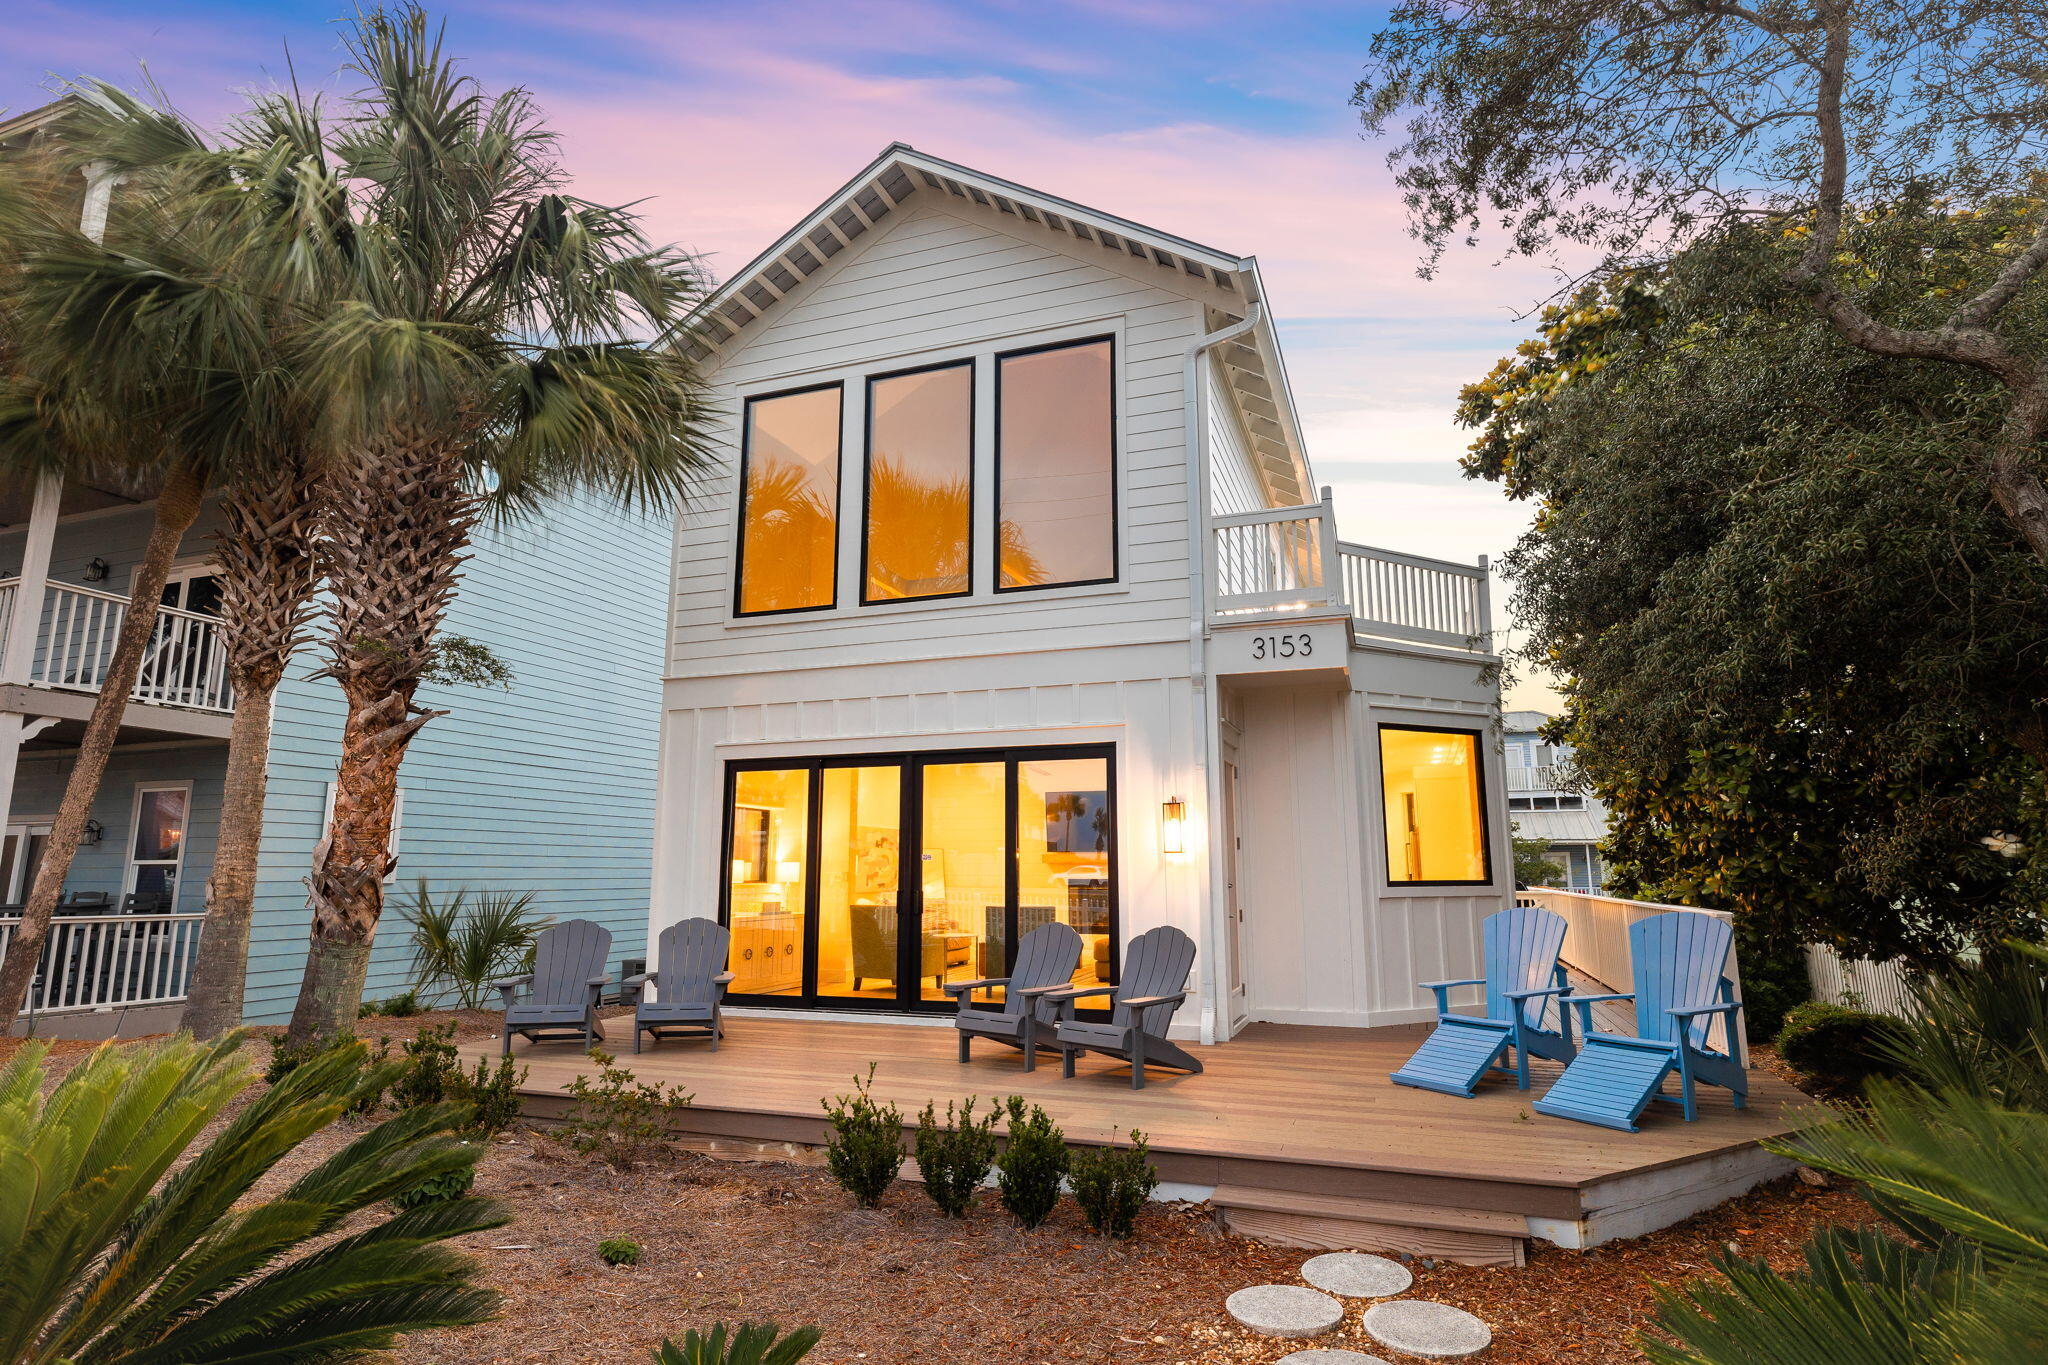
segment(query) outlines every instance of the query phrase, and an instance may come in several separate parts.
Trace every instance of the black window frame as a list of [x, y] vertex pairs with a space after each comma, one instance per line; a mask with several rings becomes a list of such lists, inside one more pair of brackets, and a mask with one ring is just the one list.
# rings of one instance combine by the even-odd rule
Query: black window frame
[[[975, 596], [977, 541], [976, 513], [979, 503], [976, 473], [977, 416], [980, 377], [977, 359], [972, 355], [863, 376], [862, 503], [860, 526], [860, 606], [937, 602]], [[966, 567], [966, 585], [961, 591], [912, 597], [869, 598], [871, 538], [874, 404], [873, 389], [878, 382], [936, 371], [963, 368], [968, 372], [967, 482], [968, 486]]]
[[[1496, 862], [1483, 740], [1484, 732], [1466, 727], [1425, 725], [1396, 721], [1381, 721], [1376, 725], [1374, 762], [1379, 781], [1379, 818], [1382, 828], [1383, 870], [1387, 887], [1392, 890], [1422, 887], [1492, 887], [1496, 880]], [[1411, 733], [1454, 735], [1469, 738], [1472, 743], [1482, 848], [1482, 879], [1408, 880], [1394, 878], [1392, 864], [1393, 838], [1387, 823], [1385, 756], [1383, 737], [1388, 729]]]
[[[743, 400], [741, 417], [733, 581], [731, 601], [733, 617], [750, 619], [834, 610], [838, 607], [840, 540], [844, 519], [845, 381], [835, 380], [749, 395]], [[744, 610], [744, 594], [753, 406], [758, 403], [828, 390], [839, 392], [839, 418], [835, 435], [833, 466], [834, 515], [831, 563], [832, 577], [830, 594], [826, 603], [810, 606]]]
[[[1101, 976], [1107, 985], [1122, 981], [1121, 855], [1123, 814], [1119, 801], [1117, 744], [1105, 742], [1035, 746], [1025, 745], [725, 760], [723, 779], [717, 920], [731, 929], [731, 877], [738, 775], [748, 771], [806, 771], [806, 874], [804, 891], [801, 990], [797, 995], [729, 993], [730, 1004], [797, 1011], [852, 1010], [888, 1014], [948, 1014], [957, 1008], [951, 1000], [924, 1000], [917, 970], [922, 937], [898, 932], [897, 996], [890, 999], [818, 995], [817, 975], [823, 772], [829, 768], [898, 766], [901, 774], [898, 909], [922, 926], [923, 769], [930, 764], [997, 761], [1004, 764], [1006, 839], [1004, 882], [1005, 974], [1015, 962], [1019, 890], [1017, 764], [1022, 759], [1096, 758], [1104, 762], [1111, 821], [1108, 860], [1109, 959]], [[1109, 1008], [1077, 1006], [1077, 1018], [1108, 1019]]]
[[1121, 453], [1119, 395], [1119, 346], [1114, 332], [1012, 349], [993, 356], [993, 464], [991, 498], [993, 504], [996, 545], [1002, 544], [1003, 504], [1003, 411], [1004, 363], [1017, 357], [1104, 343], [1109, 346], [1109, 465], [1111, 573], [1103, 578], [1004, 586], [999, 547], [992, 570], [991, 588], [995, 594], [1021, 593], [1116, 584], [1121, 582]]

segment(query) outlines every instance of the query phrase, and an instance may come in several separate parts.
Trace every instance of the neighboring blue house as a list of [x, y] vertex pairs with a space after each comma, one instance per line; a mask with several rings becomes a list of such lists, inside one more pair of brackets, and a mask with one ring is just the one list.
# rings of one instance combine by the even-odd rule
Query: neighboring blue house
[[[647, 922], [663, 635], [670, 551], [668, 523], [582, 498], [480, 536], [446, 629], [485, 644], [513, 673], [509, 689], [425, 686], [421, 704], [451, 712], [426, 726], [404, 760], [394, 874], [367, 987], [372, 997], [404, 989], [410, 953], [402, 909], [419, 877], [435, 889], [534, 891], [543, 914], [597, 918], [613, 928], [615, 958], [641, 956]], [[188, 537], [159, 614], [159, 630], [94, 812], [95, 840], [79, 850], [67, 887], [74, 982], [45, 1006], [83, 1015], [104, 1004], [173, 999], [212, 863], [231, 709], [213, 616], [218, 592], [209, 571], [211, 507]], [[150, 523], [147, 491], [73, 484], [0, 490], [0, 885], [0, 917], [21, 901], [47, 836]], [[247, 1003], [252, 1023], [288, 1018], [303, 968], [309, 919], [304, 881], [323, 828], [344, 710], [334, 684], [312, 678], [321, 656], [311, 647], [300, 655], [278, 697]], [[94, 953], [118, 965], [89, 967]]]

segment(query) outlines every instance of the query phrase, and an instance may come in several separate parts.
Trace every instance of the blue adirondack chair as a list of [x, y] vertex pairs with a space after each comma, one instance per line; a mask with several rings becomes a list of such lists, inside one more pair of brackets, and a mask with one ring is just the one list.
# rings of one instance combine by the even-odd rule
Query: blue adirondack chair
[[[1736, 1109], [1745, 1106], [1748, 1080], [1733, 1041], [1743, 1021], [1732, 983], [1725, 973], [1733, 929], [1725, 918], [1679, 910], [1646, 918], [1630, 927], [1633, 993], [1565, 997], [1580, 1012], [1584, 1043], [1578, 1057], [1533, 1108], [1538, 1112], [1632, 1132], [1639, 1130], [1636, 1121], [1653, 1098], [1681, 1104], [1686, 1121], [1696, 1118], [1695, 1085], [1702, 1082], [1730, 1089]], [[1591, 1031], [1591, 1007], [1594, 1003], [1631, 998], [1635, 1001], [1637, 1037]], [[1708, 1046], [1715, 1017], [1724, 1021], [1723, 1052]], [[1660, 1093], [1665, 1079], [1676, 1071], [1681, 1093], [1675, 1097]]]
[[[1490, 1069], [1513, 1070], [1519, 1090], [1530, 1088], [1528, 1062], [1531, 1054], [1569, 1063], [1575, 1055], [1569, 1018], [1560, 1006], [1558, 1029], [1545, 1028], [1542, 1023], [1548, 998], [1564, 996], [1569, 989], [1566, 971], [1558, 959], [1568, 924], [1556, 913], [1536, 907], [1517, 907], [1490, 915], [1483, 925], [1483, 954], [1486, 976], [1477, 979], [1420, 983], [1436, 995], [1439, 1023], [1432, 1034], [1402, 1068], [1390, 1074], [1394, 1083], [1470, 1097]], [[1452, 1013], [1447, 999], [1450, 989], [1483, 984], [1485, 995], [1482, 1016]], [[1510, 1048], [1514, 1054], [1512, 1069], [1502, 1059]]]

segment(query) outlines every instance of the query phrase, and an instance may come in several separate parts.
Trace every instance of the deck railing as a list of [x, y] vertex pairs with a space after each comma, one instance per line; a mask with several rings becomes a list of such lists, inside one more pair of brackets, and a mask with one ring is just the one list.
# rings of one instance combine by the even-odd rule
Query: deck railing
[[[60, 689], [97, 692], [106, 676], [130, 599], [97, 589], [50, 582], [45, 584], [38, 634], [30, 657], [28, 679], [33, 683]], [[160, 605], [132, 698], [136, 701], [225, 713], [233, 711], [233, 691], [227, 680], [226, 652], [216, 617]], [[19, 579], [0, 581], [0, 654], [4, 654], [7, 631], [11, 630]]]
[[1505, 769], [1507, 791], [1512, 792], [1553, 792], [1565, 794], [1578, 794], [1576, 777], [1569, 765], [1549, 764], [1508, 764]]
[[[1517, 903], [1542, 906], [1563, 916], [1568, 927], [1561, 956], [1567, 965], [1613, 991], [1632, 990], [1633, 970], [1629, 939], [1629, 928], [1640, 919], [1672, 911], [1700, 914], [1728, 920], [1733, 918], [1726, 912], [1546, 888], [1530, 888], [1515, 892]], [[1747, 1066], [1749, 1049], [1741, 1030], [1728, 1029], [1723, 1015], [1723, 1042], [1732, 1043], [1737, 1057]], [[1742, 998], [1737, 952], [1731, 941], [1725, 973], [1734, 984], [1736, 999]]]
[[[60, 916], [52, 920], [24, 1014], [167, 1004], [184, 1000], [199, 943], [204, 914]], [[19, 919], [0, 918], [0, 962], [10, 948]]]
[[1212, 516], [1210, 574], [1213, 613], [1222, 620], [1282, 609], [1339, 608], [1348, 611], [1362, 634], [1461, 648], [1488, 648], [1489, 612], [1486, 567], [1439, 560], [1338, 541], [1332, 501], [1326, 489], [1322, 502], [1303, 506]]

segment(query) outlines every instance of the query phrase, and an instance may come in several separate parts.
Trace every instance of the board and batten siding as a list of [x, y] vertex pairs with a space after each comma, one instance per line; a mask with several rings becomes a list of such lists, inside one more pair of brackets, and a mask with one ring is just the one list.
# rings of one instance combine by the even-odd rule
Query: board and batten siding
[[[612, 961], [644, 955], [658, 740], [662, 620], [666, 609], [668, 518], [624, 512], [593, 496], [560, 500], [530, 519], [480, 533], [446, 629], [485, 644], [513, 673], [509, 689], [430, 685], [420, 688], [420, 705], [450, 711], [424, 727], [408, 751], [399, 779], [404, 805], [397, 860], [365, 992], [372, 999], [404, 990], [411, 955], [402, 906], [422, 876], [434, 891], [532, 891], [539, 912], [555, 919], [594, 918], [612, 929]], [[309, 651], [281, 690], [273, 732], [270, 791], [251, 955], [248, 1013], [254, 1023], [288, 1018], [303, 969], [309, 920], [304, 883], [338, 761], [343, 704], [333, 683], [306, 677], [318, 660]]]
[[[716, 442], [730, 462], [702, 504], [678, 522], [670, 672], [679, 676], [758, 674], [786, 669], [794, 656], [813, 669], [908, 659], [1004, 655], [1105, 644], [1186, 641], [1189, 616], [1185, 356], [1203, 330], [1203, 302], [1228, 297], [1175, 273], [1103, 251], [1101, 262], [1061, 249], [1048, 229], [951, 201], [935, 207], [913, 199], [809, 280], [731, 346], [715, 377], [715, 396], [726, 417]], [[1024, 346], [1100, 335], [1116, 338], [1120, 577], [1114, 584], [998, 595], [990, 591], [995, 417], [990, 369], [995, 353]], [[864, 375], [966, 357], [976, 358], [976, 595], [939, 602], [859, 606]], [[838, 607], [830, 611], [734, 620], [732, 604], [738, 493], [738, 427], [746, 395], [836, 380], [844, 381]]]

